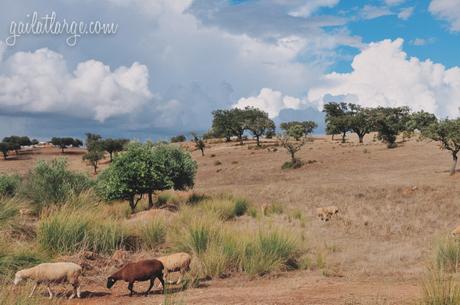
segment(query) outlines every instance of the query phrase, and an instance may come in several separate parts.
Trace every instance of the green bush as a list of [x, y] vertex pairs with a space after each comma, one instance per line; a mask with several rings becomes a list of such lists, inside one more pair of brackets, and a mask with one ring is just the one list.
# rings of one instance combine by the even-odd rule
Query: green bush
[[296, 169], [302, 167], [303, 163], [302, 161], [296, 158], [294, 161], [287, 161], [282, 165], [282, 169]]
[[236, 199], [235, 202], [234, 208], [234, 212], [235, 216], [241, 216], [245, 214], [247, 212], [249, 205], [248, 201], [244, 199]]
[[68, 165], [65, 159], [58, 158], [48, 162], [44, 161], [38, 161], [34, 169], [31, 170], [21, 190], [22, 195], [36, 203], [40, 204], [59, 203], [63, 203], [73, 196], [80, 194], [81, 192], [90, 188], [94, 184], [86, 175], [70, 171], [67, 167]]
[[19, 176], [15, 175], [0, 175], [0, 196], [14, 196], [19, 186], [21, 181]]
[[40, 220], [38, 230], [38, 244], [45, 250], [53, 254], [71, 254], [83, 250], [88, 250], [100, 253], [109, 253], [124, 246], [127, 235], [116, 220], [90, 212], [67, 208], [63, 208], [44, 217]]

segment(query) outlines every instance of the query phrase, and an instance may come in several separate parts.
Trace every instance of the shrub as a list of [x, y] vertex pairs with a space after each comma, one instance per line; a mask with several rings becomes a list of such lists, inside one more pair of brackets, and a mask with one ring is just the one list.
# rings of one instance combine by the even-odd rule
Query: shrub
[[19, 186], [21, 181], [19, 176], [15, 175], [0, 175], [0, 196], [14, 196]]
[[157, 204], [158, 206], [162, 206], [167, 204], [169, 203], [173, 204], [177, 204], [179, 201], [179, 197], [178, 199], [177, 195], [172, 192], [162, 192], [164, 193], [159, 194], [157, 200]]
[[179, 136], [175, 136], [171, 137], [170, 142], [173, 143], [184, 142], [186, 141], [186, 137], [183, 135], [177, 135]]
[[36, 203], [42, 204], [55, 203], [63, 203], [73, 196], [79, 194], [83, 191], [89, 189], [93, 184], [91, 180], [85, 175], [73, 172], [67, 169], [67, 161], [64, 159], [55, 159], [49, 162], [43, 161], [38, 161], [37, 164], [33, 170], [31, 170], [21, 190], [22, 195]]
[[276, 203], [271, 203], [264, 211], [265, 216], [268, 216], [274, 214], [282, 214], [283, 212], [283, 207], [281, 204], [274, 202]]
[[167, 231], [166, 225], [165, 225], [164, 221], [157, 217], [151, 221], [147, 223], [140, 225], [140, 235], [142, 242], [143, 246], [149, 249], [155, 249], [160, 245], [165, 242]]
[[96, 252], [109, 253], [119, 248], [123, 247], [126, 236], [123, 228], [113, 219], [106, 216], [69, 208], [65, 208], [51, 213], [40, 220], [38, 230], [38, 244], [45, 250], [53, 254], [71, 254], [85, 249]]
[[236, 199], [235, 202], [234, 208], [234, 212], [235, 216], [240, 216], [244, 215], [247, 211], [249, 206], [249, 203], [244, 199]]
[[300, 168], [303, 164], [304, 163], [300, 160], [296, 158], [292, 161], [287, 161], [282, 165], [282, 169], [295, 169]]
[[4, 198], [0, 198], [0, 227], [1, 227], [16, 216], [18, 214], [19, 208], [19, 203], [15, 200], [11, 198], [8, 199]]
[[214, 212], [218, 217], [220, 219], [224, 221], [230, 220], [234, 218], [235, 216], [235, 207], [236, 207], [235, 203], [232, 199], [228, 198], [215, 198], [206, 201], [201, 204], [203, 205], [200, 205], [199, 209], [203, 209], [205, 210]]

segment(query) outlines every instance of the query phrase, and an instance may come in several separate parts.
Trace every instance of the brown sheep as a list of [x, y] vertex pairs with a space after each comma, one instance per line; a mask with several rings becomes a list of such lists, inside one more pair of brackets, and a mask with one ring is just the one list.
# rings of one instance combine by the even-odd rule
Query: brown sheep
[[150, 260], [144, 260], [133, 263], [129, 263], [122, 268], [107, 278], [107, 288], [110, 289], [118, 280], [122, 280], [128, 283], [128, 288], [130, 292], [129, 296], [132, 296], [134, 292], [133, 288], [136, 281], [146, 281], [150, 280], [150, 285], [148, 289], [144, 294], [147, 296], [150, 291], [153, 287], [155, 278], [158, 278], [163, 286], [163, 294], [165, 291], [165, 286], [163, 276], [163, 271], [164, 267], [162, 263], [155, 259]]
[[325, 207], [321, 207], [316, 209], [316, 213], [318, 218], [323, 221], [329, 221], [333, 215], [334, 215], [338, 214], [339, 210], [337, 206], [329, 206]]
[[451, 235], [452, 237], [456, 237], [460, 235], [460, 226], [456, 227], [452, 232], [451, 230]]

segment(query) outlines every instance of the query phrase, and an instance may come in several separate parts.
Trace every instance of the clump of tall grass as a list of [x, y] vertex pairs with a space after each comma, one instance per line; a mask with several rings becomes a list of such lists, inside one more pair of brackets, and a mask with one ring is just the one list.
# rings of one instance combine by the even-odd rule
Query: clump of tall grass
[[234, 212], [235, 216], [240, 216], [244, 215], [247, 211], [249, 207], [249, 204], [247, 200], [241, 198], [237, 198], [234, 202]]
[[143, 247], [149, 249], [154, 249], [165, 242], [167, 233], [167, 228], [165, 223], [160, 217], [155, 217], [154, 219], [146, 223], [141, 224], [138, 229], [140, 234], [140, 239], [141, 237]]
[[243, 246], [242, 263], [242, 269], [246, 272], [252, 275], [261, 275], [276, 270], [297, 268], [297, 259], [301, 251], [301, 247], [299, 239], [296, 238], [292, 232], [286, 232], [277, 228], [274, 228], [266, 230], [260, 230], [255, 234], [251, 234], [250, 236], [245, 242]]
[[460, 289], [458, 285], [455, 281], [452, 276], [445, 273], [440, 269], [431, 269], [426, 277], [423, 281], [423, 294], [419, 305], [456, 305], [460, 304]]
[[59, 304], [59, 300], [43, 300], [43, 297], [37, 293], [32, 297], [27, 297], [32, 289], [32, 285], [28, 285], [17, 287], [12, 286], [10, 282], [0, 282], [0, 305], [55, 305]]
[[435, 254], [435, 258], [436, 264], [438, 268], [446, 271], [447, 272], [457, 272], [459, 267], [460, 259], [460, 240], [451, 238], [446, 238], [439, 241], [436, 247]]
[[30, 267], [39, 263], [40, 263], [47, 258], [43, 254], [28, 246], [18, 243], [12, 243], [11, 240], [1, 239], [0, 242], [0, 277], [6, 277], [12, 274], [18, 270], [24, 268]]
[[16, 199], [12, 198], [0, 197], [0, 228], [2, 227], [18, 215], [20, 204]]
[[126, 236], [124, 228], [118, 221], [105, 215], [98, 214], [91, 211], [80, 210], [72, 208], [65, 207], [59, 210], [51, 212], [41, 218], [38, 228], [38, 244], [45, 250], [54, 254], [71, 254], [84, 249], [102, 253], [109, 253], [123, 246]]
[[94, 183], [86, 175], [69, 171], [66, 159], [59, 158], [51, 161], [38, 161], [35, 167], [30, 171], [21, 188], [21, 195], [42, 206], [50, 203], [64, 203], [69, 200], [72, 196], [77, 195], [91, 187]]
[[0, 175], [0, 196], [14, 196], [21, 182], [21, 180], [19, 176], [15, 175]]
[[175, 193], [171, 192], [164, 192], [160, 194], [159, 193], [157, 200], [157, 204], [158, 206], [162, 206], [168, 204], [172, 204], [177, 205], [179, 202], [179, 198]]

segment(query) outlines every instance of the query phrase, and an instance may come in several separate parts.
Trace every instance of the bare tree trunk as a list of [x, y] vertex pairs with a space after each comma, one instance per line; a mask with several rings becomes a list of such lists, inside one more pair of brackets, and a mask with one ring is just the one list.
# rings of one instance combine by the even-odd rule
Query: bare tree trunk
[[335, 136], [335, 134], [332, 134], [332, 136], [331, 140], [333, 141]]
[[358, 135], [359, 137], [359, 143], [362, 144], [363, 142], [364, 135]]
[[205, 155], [204, 152], [204, 148], [200, 148], [200, 149], [203, 157]]
[[94, 174], [96, 175], [97, 174], [97, 170], [98, 166], [97, 164], [93, 164], [94, 170]]
[[453, 159], [452, 167], [451, 168], [450, 175], [454, 175], [456, 171], [457, 161], [458, 160], [457, 153], [453, 153], [452, 155]]
[[343, 132], [342, 137], [342, 143], [345, 143], [346, 142], [345, 137], [346, 139], [346, 132]]
[[154, 206], [153, 199], [153, 194], [154, 193], [150, 192], [148, 194], [148, 209], [150, 209]]
[[295, 157], [295, 152], [293, 151], [289, 152], [291, 153], [291, 162], [294, 164], [296, 160]]
[[260, 141], [259, 136], [256, 136], [257, 146], [261, 147], [260, 146]]
[[129, 204], [131, 209], [131, 213], [134, 214], [135, 212], [136, 204], [134, 198], [134, 196], [131, 196], [129, 199]]

